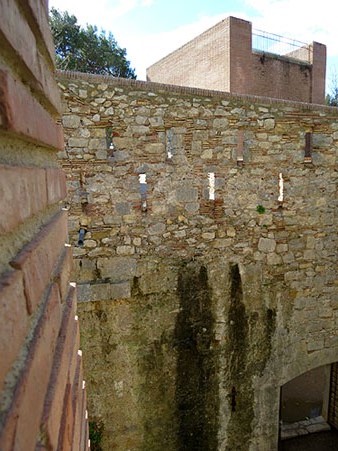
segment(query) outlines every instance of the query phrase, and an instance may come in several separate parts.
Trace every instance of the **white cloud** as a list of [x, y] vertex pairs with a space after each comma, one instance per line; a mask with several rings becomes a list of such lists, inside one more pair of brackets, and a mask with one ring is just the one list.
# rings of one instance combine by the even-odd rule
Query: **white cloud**
[[90, 2], [85, 2], [82, 0], [72, 0], [72, 3], [67, 0], [49, 0], [49, 8], [54, 7], [62, 11], [67, 11], [77, 17], [78, 21], [81, 25], [87, 25], [85, 24], [97, 25], [99, 29], [103, 29], [107, 31], [112, 31], [114, 35], [113, 25], [116, 20], [126, 15], [135, 9], [141, 7], [148, 7], [152, 5], [155, 0], [95, 0], [94, 4]]
[[252, 17], [253, 27], [310, 43], [316, 41], [326, 45], [330, 56], [338, 55], [336, 15], [333, 10], [332, 0], [322, 0], [316, 3], [305, 0], [246, 0], [247, 5], [257, 10], [257, 15]]

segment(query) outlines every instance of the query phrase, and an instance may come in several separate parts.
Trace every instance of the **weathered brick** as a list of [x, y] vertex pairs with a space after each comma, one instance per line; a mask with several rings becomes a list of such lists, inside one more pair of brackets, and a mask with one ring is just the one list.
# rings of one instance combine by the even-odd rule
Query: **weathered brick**
[[0, 374], [0, 391], [2, 391], [6, 375], [16, 358], [27, 333], [28, 323], [28, 318], [26, 306], [26, 301], [24, 293], [23, 277], [21, 271], [10, 271], [0, 279], [0, 308], [1, 312], [0, 319], [0, 353], [1, 357]]
[[34, 32], [40, 31], [41, 37], [40, 42], [43, 42], [48, 51], [49, 57], [53, 62], [55, 59], [55, 50], [53, 41], [48, 24], [48, 6], [44, 0], [19, 0], [21, 7], [27, 9], [29, 15], [34, 19], [36, 27], [34, 28]]
[[76, 370], [74, 375], [74, 379], [70, 381], [69, 388], [69, 393], [66, 392], [67, 397], [67, 401], [64, 405], [64, 411], [62, 417], [62, 421], [59, 438], [58, 445], [58, 450], [62, 451], [68, 449], [74, 449], [72, 448], [74, 433], [76, 411], [78, 407], [77, 400], [78, 402], [78, 393], [82, 386], [82, 357], [78, 354], [76, 361]]
[[59, 335], [56, 348], [51, 375], [49, 382], [41, 423], [41, 432], [43, 436], [48, 438], [48, 443], [56, 450], [59, 434], [59, 430], [63, 408], [63, 402], [67, 385], [71, 354], [69, 351], [77, 345], [76, 339], [77, 331], [77, 322], [75, 321], [76, 301], [76, 291], [74, 287], [71, 287], [65, 306]]
[[67, 383], [65, 395], [63, 402], [63, 409], [59, 435], [58, 442], [57, 451], [61, 451], [71, 449], [71, 437], [74, 419], [73, 416], [72, 394], [72, 390], [71, 384]]
[[22, 270], [23, 274], [25, 292], [27, 303], [27, 309], [30, 314], [34, 311], [38, 304], [45, 288], [51, 278], [52, 271], [58, 260], [64, 248], [64, 244], [67, 236], [67, 216], [65, 211], [61, 211], [55, 215], [52, 219], [37, 235], [29, 244], [24, 247], [11, 263], [14, 268]]
[[[31, 95], [21, 82], [13, 78], [7, 71], [0, 70], [0, 128], [6, 131], [16, 134], [45, 145], [61, 150], [64, 148], [63, 133], [61, 126], [55, 123], [52, 117]], [[0, 2], [0, 17], [1, 15], [1, 6], [4, 2]]]
[[67, 193], [66, 186], [66, 177], [64, 172], [62, 169], [54, 168], [46, 168], [46, 175], [47, 193], [48, 203], [51, 204], [62, 200], [66, 197]]
[[[9, 51], [14, 55], [18, 55], [28, 70], [34, 76], [24, 81], [30, 83], [33, 89], [39, 92], [42, 96], [48, 100], [56, 111], [61, 112], [61, 106], [60, 95], [55, 81], [49, 66], [45, 62], [43, 57], [39, 52], [36, 39], [28, 23], [21, 14], [16, 2], [5, 0], [0, 3], [0, 15], [1, 19], [0, 26], [1, 31], [10, 45]], [[18, 65], [22, 63], [18, 57], [15, 63]], [[30, 115], [25, 117], [32, 119]]]
[[85, 415], [87, 403], [87, 397], [86, 388], [84, 388], [83, 391], [82, 415], [82, 420], [80, 437], [79, 446], [80, 450], [86, 450], [88, 447], [87, 443], [89, 434], [88, 433], [88, 419], [85, 418]]
[[61, 303], [66, 299], [69, 289], [69, 282], [72, 269], [73, 265], [72, 250], [70, 245], [66, 244], [65, 249], [57, 267], [55, 278], [56, 283], [58, 283], [61, 297]]
[[5, 233], [12, 230], [32, 215], [45, 208], [47, 204], [47, 196], [45, 170], [36, 168], [25, 168], [13, 166], [0, 165], [0, 211], [4, 213], [0, 217], [0, 233]]
[[78, 355], [80, 344], [80, 334], [79, 323], [78, 319], [76, 319], [75, 324], [76, 331], [75, 336], [75, 340], [74, 345], [70, 352], [71, 354], [69, 366], [68, 379], [71, 383], [74, 379], [77, 365]]
[[29, 348], [27, 357], [24, 363], [23, 371], [17, 381], [10, 407], [4, 416], [3, 428], [0, 432], [0, 443], [5, 444], [2, 451], [34, 449], [37, 438], [38, 430], [50, 373], [52, 365], [53, 357], [60, 325], [60, 304], [59, 293], [57, 285], [53, 284], [50, 288], [44, 307], [42, 314], [36, 327]]
[[81, 433], [82, 425], [85, 420], [85, 414], [84, 410], [86, 410], [83, 404], [84, 402], [83, 374], [82, 369], [82, 363], [80, 362], [81, 367], [79, 372], [79, 376], [78, 380], [74, 383], [73, 388], [73, 392], [74, 418], [74, 427], [73, 434], [72, 449], [76, 448], [80, 442]]

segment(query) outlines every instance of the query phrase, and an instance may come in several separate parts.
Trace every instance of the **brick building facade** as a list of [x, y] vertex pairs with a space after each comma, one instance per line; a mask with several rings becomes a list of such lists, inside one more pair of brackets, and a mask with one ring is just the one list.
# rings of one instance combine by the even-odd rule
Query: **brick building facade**
[[272, 51], [268, 52], [253, 50], [253, 38], [252, 23], [233, 17], [229, 17], [154, 64], [147, 69], [147, 79], [151, 81], [176, 85], [194, 87], [224, 91], [239, 94], [244, 94], [299, 101], [303, 102], [323, 104], [325, 99], [326, 46], [316, 42], [300, 47], [296, 50], [280, 56]]

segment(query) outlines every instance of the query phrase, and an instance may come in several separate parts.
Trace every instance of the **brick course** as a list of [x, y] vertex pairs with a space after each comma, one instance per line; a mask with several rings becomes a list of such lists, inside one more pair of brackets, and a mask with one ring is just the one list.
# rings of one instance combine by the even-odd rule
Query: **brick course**
[[[63, 150], [63, 131], [57, 121], [61, 105], [59, 91], [54, 78], [54, 51], [48, 23], [48, 2], [44, 0], [5, 0], [0, 2], [0, 162], [0, 253], [1, 257], [0, 276], [0, 447], [1, 451], [46, 449], [57, 450], [60, 433], [60, 424], [74, 423], [73, 410], [78, 412], [77, 421], [84, 430], [88, 427], [83, 397], [73, 398], [71, 411], [64, 407], [66, 386], [70, 392], [77, 392], [80, 381], [74, 378], [74, 367], [80, 366], [78, 377], [82, 379], [82, 369], [77, 354], [79, 347], [79, 321], [75, 319], [76, 305], [76, 288], [70, 285], [70, 275], [72, 264], [72, 251], [68, 244], [67, 213], [61, 207], [66, 197], [65, 175], [57, 163], [56, 150]], [[78, 433], [66, 449], [88, 450], [88, 443], [84, 444]]]

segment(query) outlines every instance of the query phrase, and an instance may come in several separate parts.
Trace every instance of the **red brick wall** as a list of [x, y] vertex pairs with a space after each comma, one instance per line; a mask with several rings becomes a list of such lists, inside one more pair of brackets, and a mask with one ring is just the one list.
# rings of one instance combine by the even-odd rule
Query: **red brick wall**
[[159, 61], [147, 69], [147, 80], [164, 83], [190, 87], [199, 87], [207, 89], [214, 89], [224, 91], [229, 91], [229, 48], [228, 44], [229, 38], [229, 17], [182, 47]]
[[326, 67], [326, 46], [316, 42], [312, 42], [312, 64], [313, 68], [312, 83], [312, 103], [324, 103], [325, 95], [325, 89]]
[[269, 54], [259, 53], [253, 53], [251, 59], [251, 83], [247, 86], [246, 93], [261, 96], [312, 103], [311, 91], [312, 79], [312, 66], [309, 64], [296, 63], [289, 59], [276, 57]]
[[190, 87], [227, 91], [238, 94], [246, 94], [321, 104], [325, 104], [325, 86], [326, 46], [316, 43], [312, 44], [312, 61], [308, 64], [270, 54], [263, 55], [252, 52], [252, 27], [250, 22], [232, 17], [228, 17], [187, 44], [156, 63], [147, 69], [147, 79], [151, 81]]
[[81, 357], [78, 353], [79, 345], [79, 330], [76, 315], [76, 288], [69, 283], [72, 260], [71, 248], [67, 243], [67, 212], [61, 208], [66, 195], [65, 177], [56, 160], [56, 152], [63, 148], [63, 133], [58, 121], [60, 109], [59, 91], [54, 79], [53, 45], [47, 18], [47, 2], [43, 0], [0, 0], [0, 272], [0, 451], [45, 449], [52, 450], [88, 450], [88, 430], [85, 417], [85, 395], [83, 387]]

